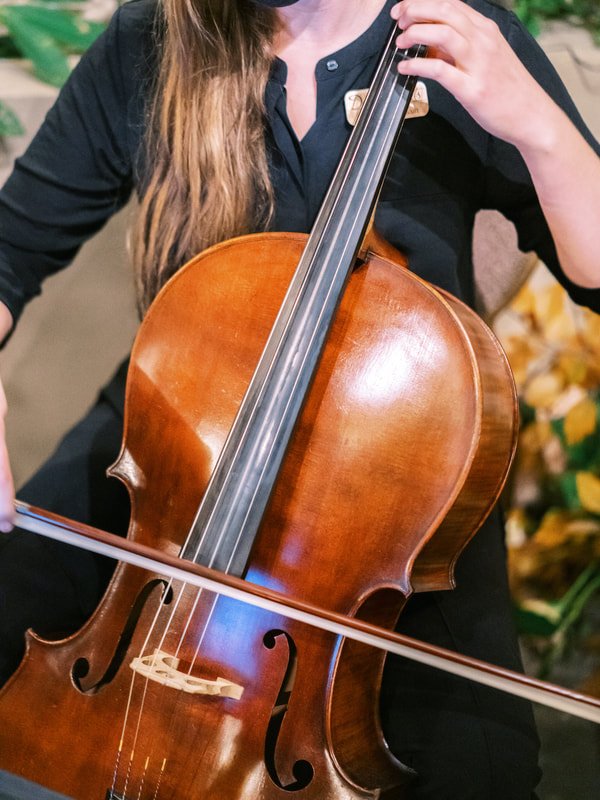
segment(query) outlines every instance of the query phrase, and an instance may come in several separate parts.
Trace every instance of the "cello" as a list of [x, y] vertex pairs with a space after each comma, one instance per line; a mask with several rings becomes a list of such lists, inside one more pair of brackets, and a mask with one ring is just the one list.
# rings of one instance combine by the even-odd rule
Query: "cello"
[[[126, 481], [134, 503], [130, 536], [245, 578], [381, 624], [391, 625], [412, 591], [451, 586], [453, 562], [499, 492], [514, 444], [515, 405], [509, 371], [493, 338], [467, 309], [412, 277], [385, 246], [364, 237], [379, 183], [411, 90], [394, 77], [395, 50], [388, 48], [381, 72], [310, 239], [271, 233], [225, 243], [203, 254], [174, 278], [144, 322], [132, 356], [123, 449], [113, 472]], [[78, 634], [60, 645], [31, 640], [27, 660], [2, 694], [2, 753], [7, 767], [76, 797], [280, 797], [293, 790], [314, 797], [374, 797], [402, 782], [402, 770], [385, 749], [375, 716], [381, 661], [329, 635], [309, 635], [275, 615], [253, 614], [233, 603], [121, 568], [92, 621]], [[423, 482], [421, 470], [434, 461], [435, 471]], [[362, 690], [357, 699], [354, 685], [360, 674]], [[40, 730], [53, 730], [52, 737], [35, 737]], [[174, 324], [173, 309], [185, 309]]]

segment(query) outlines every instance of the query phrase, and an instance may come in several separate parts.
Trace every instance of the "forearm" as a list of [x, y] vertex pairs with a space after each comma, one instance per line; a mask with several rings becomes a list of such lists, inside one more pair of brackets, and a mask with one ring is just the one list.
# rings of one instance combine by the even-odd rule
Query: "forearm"
[[553, 237], [562, 269], [573, 282], [582, 286], [595, 288], [600, 286], [600, 159], [563, 112], [548, 97], [548, 107], [544, 115], [538, 118], [535, 135], [528, 141], [519, 142], [518, 146], [530, 172], [541, 206]]
[[453, 95], [482, 127], [496, 138], [514, 145], [520, 152], [528, 168], [543, 212], [553, 237], [562, 270], [573, 283], [583, 287], [600, 287], [600, 224], [600, 159], [566, 115], [519, 58], [509, 42], [510, 32], [504, 19], [505, 36], [494, 21], [483, 16], [464, 3], [454, 0], [438, 3], [434, 0], [405, 0], [391, 10], [402, 31], [397, 40], [399, 48], [409, 48], [419, 42], [428, 45], [430, 57], [401, 60], [398, 68], [401, 73], [436, 80]]

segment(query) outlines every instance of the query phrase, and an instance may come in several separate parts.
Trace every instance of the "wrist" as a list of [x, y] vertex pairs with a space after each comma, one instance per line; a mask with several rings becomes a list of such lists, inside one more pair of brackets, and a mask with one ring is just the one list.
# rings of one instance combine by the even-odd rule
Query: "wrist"
[[574, 129], [564, 112], [546, 95], [546, 107], [541, 114], [529, 115], [530, 124], [516, 130], [512, 142], [517, 148], [528, 165], [534, 164], [540, 159], [545, 159], [556, 156], [565, 143], [565, 139]]

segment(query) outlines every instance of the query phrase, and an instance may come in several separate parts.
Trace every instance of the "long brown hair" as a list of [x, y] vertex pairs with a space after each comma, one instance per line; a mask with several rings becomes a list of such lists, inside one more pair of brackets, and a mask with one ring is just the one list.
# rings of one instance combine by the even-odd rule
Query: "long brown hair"
[[194, 254], [224, 239], [266, 227], [272, 213], [273, 201], [264, 137], [264, 93], [271, 62], [271, 43], [275, 29], [275, 16], [270, 10], [256, 6], [251, 0], [161, 0], [157, 28], [159, 69], [153, 89], [145, 138], [146, 181], [131, 239], [140, 308], [143, 313], [164, 282]]

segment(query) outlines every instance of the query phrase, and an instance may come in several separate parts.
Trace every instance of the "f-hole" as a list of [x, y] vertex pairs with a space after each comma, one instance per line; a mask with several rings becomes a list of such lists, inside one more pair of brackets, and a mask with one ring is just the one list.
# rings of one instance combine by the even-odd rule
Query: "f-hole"
[[277, 645], [279, 637], [284, 637], [288, 647], [289, 656], [288, 665], [276, 700], [273, 708], [265, 739], [265, 764], [270, 777], [274, 784], [283, 791], [294, 792], [299, 791], [307, 787], [313, 779], [314, 769], [311, 763], [302, 759], [296, 761], [291, 768], [294, 781], [286, 785], [282, 782], [277, 772], [276, 763], [276, 753], [277, 743], [283, 720], [287, 711], [295, 679], [297, 663], [297, 649], [293, 640], [286, 632], [279, 630], [271, 630], [264, 636], [263, 641], [264, 646], [269, 649], [274, 649]]
[[120, 668], [131, 642], [138, 621], [148, 599], [157, 586], [163, 586], [162, 605], [168, 605], [172, 600], [172, 590], [163, 579], [154, 579], [144, 586], [139, 594], [122, 630], [113, 655], [107, 668], [101, 678], [94, 684], [84, 686], [84, 680], [89, 671], [89, 660], [84, 657], [78, 658], [73, 665], [71, 672], [73, 683], [82, 694], [93, 694], [112, 681]]

